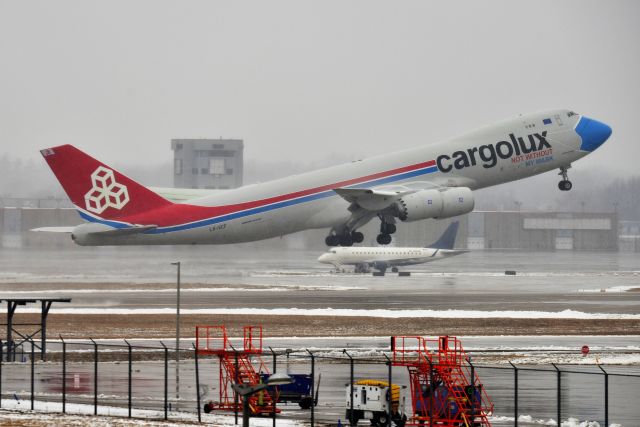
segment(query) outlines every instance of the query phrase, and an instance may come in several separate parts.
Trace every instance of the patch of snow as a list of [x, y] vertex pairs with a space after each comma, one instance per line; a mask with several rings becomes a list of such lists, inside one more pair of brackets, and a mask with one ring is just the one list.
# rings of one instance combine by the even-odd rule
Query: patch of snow
[[[287, 315], [310, 316], [344, 316], [390, 318], [465, 318], [469, 319], [502, 318], [535, 319], [584, 319], [588, 320], [607, 319], [619, 319], [640, 320], [640, 314], [598, 313], [588, 313], [568, 309], [557, 312], [529, 311], [513, 311], [447, 310], [399, 310], [377, 309], [368, 310], [364, 309], [336, 309], [328, 307], [321, 309], [282, 308], [267, 309], [257, 308], [241, 308], [191, 309], [181, 309], [182, 314], [206, 314], [229, 315], [237, 314], [248, 315]], [[137, 308], [133, 309], [93, 307], [89, 308], [52, 308], [50, 312], [60, 314], [175, 314], [175, 308]], [[26, 313], [40, 313], [40, 308], [30, 307], [20, 311]]]
[[[31, 418], [45, 421], [54, 415], [62, 413], [62, 403], [58, 402], [40, 401], [34, 401], [34, 411], [30, 411], [30, 400], [2, 399], [2, 410], [20, 411], [14, 414], [8, 412], [0, 413], [0, 419], [11, 419], [15, 416], [23, 419], [31, 414]], [[98, 417], [92, 417], [91, 425], [111, 425], [108, 419], [103, 418], [104, 416], [115, 417], [128, 417], [128, 408], [105, 406], [98, 406]], [[164, 411], [133, 409], [132, 414], [135, 419], [131, 420], [132, 425], [149, 425], [149, 419], [163, 420]], [[236, 424], [233, 415], [206, 414], [202, 413], [202, 419], [203, 423], [222, 426]], [[66, 410], [69, 416], [78, 415], [94, 415], [94, 405], [67, 403]], [[193, 422], [197, 424], [197, 414], [171, 411], [168, 415], [169, 421]], [[270, 427], [273, 423], [272, 419], [253, 418], [250, 425], [261, 427]], [[278, 426], [300, 426], [304, 424], [294, 420], [280, 419], [278, 421]], [[168, 424], [163, 421], [161, 425], [185, 425], [183, 424]], [[86, 418], [83, 424], [77, 425], [86, 425]], [[65, 425], [71, 424], [65, 420]], [[55, 415], [58, 420], [60, 415]]]
[[[581, 421], [575, 418], [569, 418], [561, 422], [561, 427], [602, 427], [597, 421]], [[533, 424], [548, 426], [557, 426], [557, 421], [553, 419], [546, 420], [540, 419], [536, 419], [529, 415], [520, 415], [518, 418], [518, 422], [522, 423]], [[513, 422], [515, 417], [502, 416], [491, 416], [488, 421], [495, 422]], [[622, 427], [620, 424], [614, 423], [608, 427]]]
[[591, 289], [581, 289], [577, 291], [580, 293], [616, 293], [627, 292], [634, 289], [639, 289], [640, 285], [636, 285], [632, 286], [616, 286], [607, 288]]

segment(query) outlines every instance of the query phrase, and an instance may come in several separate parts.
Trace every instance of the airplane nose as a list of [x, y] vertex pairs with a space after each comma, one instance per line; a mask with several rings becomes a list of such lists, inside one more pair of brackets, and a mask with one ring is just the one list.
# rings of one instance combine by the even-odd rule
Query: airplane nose
[[327, 258], [327, 254], [326, 253], [319, 256], [317, 260], [322, 263], [325, 263]]
[[613, 130], [606, 124], [590, 118], [582, 116], [576, 128], [576, 131], [580, 136], [582, 140], [580, 150], [590, 152], [595, 150], [609, 138]]

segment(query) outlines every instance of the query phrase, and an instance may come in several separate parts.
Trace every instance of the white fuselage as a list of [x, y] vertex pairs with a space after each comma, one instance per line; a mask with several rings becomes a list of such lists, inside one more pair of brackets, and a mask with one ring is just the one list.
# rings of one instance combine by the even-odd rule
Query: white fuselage
[[367, 265], [371, 266], [380, 265], [387, 267], [411, 265], [419, 264], [433, 261], [460, 254], [467, 252], [465, 251], [447, 249], [425, 248], [416, 247], [412, 248], [386, 247], [383, 246], [379, 247], [337, 247], [333, 248], [321, 255], [318, 259], [319, 262], [333, 265], [337, 268], [346, 265]]
[[[467, 187], [473, 190], [528, 177], [568, 165], [589, 153], [580, 150], [581, 139], [574, 129], [581, 116], [572, 114], [567, 110], [555, 110], [536, 114], [525, 115], [500, 122], [443, 142], [400, 151], [259, 184], [255, 184], [184, 202], [185, 204], [201, 206], [239, 206], [233, 212], [186, 223], [165, 224], [152, 231], [124, 236], [89, 239], [81, 244], [147, 244], [228, 243], [252, 241], [285, 235], [307, 229], [338, 227], [350, 218], [349, 203], [331, 189], [338, 188], [417, 189], [439, 187]], [[518, 145], [520, 137], [525, 149], [529, 145], [534, 148], [526, 154]], [[543, 118], [554, 118], [551, 124], [543, 125]], [[152, 217], [143, 224], [159, 224]], [[431, 167], [419, 167], [415, 165], [429, 163]], [[539, 138], [544, 134], [544, 144]], [[246, 203], [254, 203], [248, 209]], [[92, 220], [84, 211], [85, 218]]]

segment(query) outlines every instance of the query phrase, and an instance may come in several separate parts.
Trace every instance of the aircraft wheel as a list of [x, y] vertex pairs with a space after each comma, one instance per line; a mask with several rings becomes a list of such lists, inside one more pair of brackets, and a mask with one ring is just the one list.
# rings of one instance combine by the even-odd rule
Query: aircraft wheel
[[355, 243], [362, 243], [364, 239], [364, 237], [363, 233], [356, 231], [355, 231], [351, 233], [352, 241]]
[[310, 409], [313, 404], [313, 399], [310, 398], [312, 397], [303, 397], [298, 403], [301, 409]]
[[326, 237], [325, 242], [327, 246], [338, 246], [340, 243], [339, 237], [335, 235], [330, 235]]
[[398, 268], [396, 267], [392, 267], [392, 269], [391, 269], [393, 273], [398, 273]]
[[571, 181], [567, 180], [563, 180], [558, 183], [558, 186], [561, 191], [568, 191], [572, 189], [572, 185]]
[[392, 234], [396, 232], [396, 226], [397, 225], [384, 222], [383, 221], [380, 228], [381, 234]]
[[376, 239], [379, 245], [386, 245], [390, 243], [391, 241], [391, 236], [388, 234], [379, 234]]
[[353, 240], [351, 236], [351, 234], [344, 234], [339, 237], [339, 242], [341, 246], [352, 246], [353, 244]]

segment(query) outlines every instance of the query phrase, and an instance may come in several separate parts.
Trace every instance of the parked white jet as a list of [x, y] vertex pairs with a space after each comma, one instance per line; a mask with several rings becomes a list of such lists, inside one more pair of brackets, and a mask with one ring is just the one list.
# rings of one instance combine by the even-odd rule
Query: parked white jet
[[441, 143], [406, 150], [259, 184], [252, 185], [175, 203], [146, 188], [70, 145], [49, 148], [40, 151], [86, 223], [70, 228], [44, 227], [37, 231], [70, 232], [74, 241], [81, 245], [216, 244], [255, 241], [309, 229], [330, 228], [326, 244], [348, 246], [364, 240], [358, 229], [377, 216], [381, 222], [378, 244], [389, 244], [397, 220], [413, 221], [431, 218], [447, 218], [470, 212], [474, 206], [473, 190], [531, 176], [558, 168], [562, 177], [559, 186], [563, 192], [572, 188], [566, 174], [572, 163], [592, 152], [609, 138], [612, 129], [605, 124], [567, 110], [554, 110], [519, 116]]
[[318, 258], [319, 263], [332, 264], [338, 271], [345, 265], [355, 265], [355, 273], [364, 273], [373, 268], [384, 273], [388, 267], [397, 273], [397, 267], [425, 263], [469, 252], [465, 250], [453, 250], [459, 225], [459, 221], [454, 221], [448, 227], [438, 241], [424, 248], [416, 247], [338, 247], [332, 248]]

